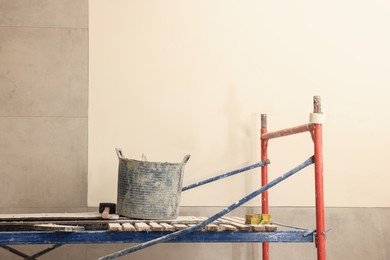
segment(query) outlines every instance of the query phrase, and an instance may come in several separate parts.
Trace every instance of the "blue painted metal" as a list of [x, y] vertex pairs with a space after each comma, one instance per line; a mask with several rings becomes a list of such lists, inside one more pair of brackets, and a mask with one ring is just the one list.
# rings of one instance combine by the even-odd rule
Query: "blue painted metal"
[[256, 168], [266, 166], [264, 165], [270, 164], [270, 160], [266, 159], [268, 160], [264, 160], [252, 165], [241, 168], [233, 171], [216, 176], [199, 182], [186, 186], [182, 188], [182, 191], [184, 191], [203, 185], [212, 182], [228, 177]]
[[121, 250], [112, 254], [98, 258], [102, 260], [112, 259], [149, 247], [156, 244], [169, 241], [178, 237], [186, 235], [199, 229], [209, 224], [245, 203], [289, 177], [306, 167], [314, 163], [314, 156], [312, 156], [303, 163], [286, 173], [280, 176], [276, 179], [270, 182], [259, 189], [255, 191], [233, 204], [216, 214], [212, 216], [206, 220], [198, 224], [183, 230], [168, 234], [157, 238], [132, 247], [127, 249]]
[[[159, 238], [166, 235], [175, 234], [171, 232], [119, 232], [97, 231], [65, 232], [39, 231], [30, 232], [0, 232], [0, 245], [21, 245], [44, 244], [78, 244], [133, 243], [140, 243]], [[313, 235], [307, 235], [307, 230], [289, 230], [287, 231], [263, 232], [241, 231], [223, 231], [219, 232], [205, 231], [189, 233], [183, 236], [177, 237], [165, 242], [186, 243], [244, 243], [269, 242], [287, 242], [308, 243], [313, 242]]]

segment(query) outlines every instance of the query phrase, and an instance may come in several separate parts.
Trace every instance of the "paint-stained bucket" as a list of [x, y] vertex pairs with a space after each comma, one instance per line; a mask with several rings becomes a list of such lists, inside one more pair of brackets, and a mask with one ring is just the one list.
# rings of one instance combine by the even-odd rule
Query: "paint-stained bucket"
[[181, 163], [156, 162], [142, 161], [125, 158], [121, 150], [117, 148], [116, 151], [119, 159], [118, 178], [117, 205], [117, 211], [119, 215], [140, 219], [174, 219], [178, 217], [184, 170], [184, 166], [188, 161], [190, 156], [186, 155]]

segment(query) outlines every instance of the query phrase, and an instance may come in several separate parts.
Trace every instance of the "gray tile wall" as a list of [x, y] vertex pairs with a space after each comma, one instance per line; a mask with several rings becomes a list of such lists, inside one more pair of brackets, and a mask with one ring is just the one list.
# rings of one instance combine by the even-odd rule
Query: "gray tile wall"
[[[86, 209], [87, 187], [88, 75], [88, 0], [0, 0], [0, 199], [0, 213], [55, 212], [79, 212], [93, 209]], [[390, 217], [390, 208], [328, 208], [326, 212], [327, 227], [332, 229], [328, 234], [327, 249], [328, 259], [340, 260], [349, 259], [370, 259], [383, 260], [390, 259], [390, 227], [387, 222]], [[260, 245], [254, 244], [161, 244], [120, 259], [186, 259], [190, 260], [217, 259], [239, 260], [260, 259]], [[94, 259], [130, 246], [126, 245], [65, 245], [39, 259]], [[274, 221], [302, 227], [314, 227], [314, 211], [310, 208], [271, 208]], [[313, 244], [271, 244], [271, 259], [315, 259], [315, 249]], [[222, 209], [217, 207], [185, 207], [181, 209], [183, 215], [208, 216]], [[32, 254], [47, 247], [46, 246], [14, 246], [28, 254]], [[20, 258], [0, 248], [0, 259], [20, 259]], [[260, 211], [252, 208], [240, 208], [233, 213], [242, 216], [247, 213]]]
[[[86, 211], [87, 183], [87, 142], [88, 120], [88, 0], [0, 0], [0, 179], [0, 213], [55, 212]], [[86, 259], [86, 245], [78, 245], [59, 249], [39, 259]], [[32, 254], [45, 248], [44, 246], [15, 246], [27, 254]], [[21, 259], [1, 248], [0, 259]]]
[[88, 0], [0, 0], [0, 177], [0, 212], [70, 211], [86, 210], [87, 178], [87, 142], [88, 120]]

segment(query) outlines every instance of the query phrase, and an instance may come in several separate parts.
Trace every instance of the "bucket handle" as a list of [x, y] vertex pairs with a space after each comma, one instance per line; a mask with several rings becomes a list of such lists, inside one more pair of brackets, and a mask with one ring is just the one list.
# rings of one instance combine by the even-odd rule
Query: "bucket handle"
[[119, 148], [115, 148], [116, 153], [118, 157], [118, 159], [123, 159], [124, 157], [122, 150]]
[[182, 161], [183, 164], [186, 164], [190, 158], [190, 155], [185, 155]]

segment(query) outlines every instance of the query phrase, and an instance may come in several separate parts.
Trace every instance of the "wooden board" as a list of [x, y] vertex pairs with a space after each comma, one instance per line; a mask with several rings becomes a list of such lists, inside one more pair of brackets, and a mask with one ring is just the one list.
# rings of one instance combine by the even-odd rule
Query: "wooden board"
[[140, 223], [135, 223], [134, 225], [136, 230], [139, 231], [151, 231], [151, 227], [145, 223], [139, 222]]
[[122, 226], [122, 231], [127, 232], [132, 232], [136, 231], [135, 227], [131, 224], [129, 223], [123, 223]]
[[248, 225], [246, 225], [241, 222], [240, 221], [230, 217], [222, 217], [221, 219], [226, 221], [231, 222], [230, 224], [236, 227], [238, 230], [243, 231], [250, 231], [251, 229], [252, 228]]
[[148, 226], [150, 226], [152, 231], [163, 231], [164, 229], [162, 225], [161, 227], [161, 225], [157, 223], [152, 222], [148, 224], [150, 225]]
[[175, 231], [174, 225], [173, 227], [172, 225], [165, 223], [160, 223], [160, 224], [163, 228], [164, 231]]
[[[267, 230], [266, 225], [258, 224], [250, 224], [248, 225], [252, 231], [258, 231], [256, 232], [263, 231], [274, 231], [276, 230], [276, 226], [269, 227]], [[241, 224], [246, 222], [245, 218], [237, 217], [233, 216], [235, 217], [225, 217], [228, 219], [234, 222], [235, 223], [239, 223]]]
[[215, 224], [210, 224], [206, 225], [205, 229], [208, 231], [217, 231], [219, 230], [219, 226]]
[[276, 225], [268, 224], [263, 225], [265, 226], [265, 230], [268, 231], [276, 231], [277, 230], [277, 226]]
[[228, 224], [219, 224], [220, 230], [225, 231], [236, 231], [238, 230], [235, 226]]
[[[8, 220], [12, 221], [25, 220], [75, 220], [98, 219], [102, 219], [101, 214], [97, 212], [84, 212], [80, 213], [43, 213], [21, 214], [0, 214], [0, 221], [4, 221]], [[110, 218], [108, 219], [119, 219], [119, 215], [115, 214], [110, 214]]]
[[182, 230], [188, 228], [188, 226], [184, 224], [173, 224], [174, 227], [176, 231]]
[[251, 224], [249, 225], [252, 231], [265, 231], [266, 229], [264, 225], [260, 224]]
[[[33, 230], [46, 231], [50, 230], [55, 231], [78, 231], [82, 229], [86, 231], [101, 230], [105, 230], [113, 232], [119, 232], [124, 231], [128, 232], [157, 231], [165, 231], [172, 232], [185, 229], [207, 220], [207, 217], [199, 217], [187, 216], [166, 222], [158, 220], [141, 220], [120, 218], [115, 220], [106, 220], [99, 218], [97, 219], [93, 218], [100, 215], [92, 212], [85, 215], [75, 214], [82, 219], [70, 219], [73, 213], [62, 216], [63, 220], [51, 220], [50, 217], [57, 217], [57, 214], [44, 215], [44, 218], [38, 218], [39, 214], [33, 214], [33, 219], [25, 220], [16, 219], [0, 221], [0, 232], [13, 231], [29, 231]], [[257, 232], [262, 231], [275, 231], [277, 228], [273, 225], [269, 225], [243, 224], [246, 219], [235, 217], [223, 217], [195, 231], [253, 231]], [[27, 217], [24, 214], [22, 218]]]
[[80, 231], [84, 231], [84, 227], [82, 226], [75, 226], [63, 225], [59, 225], [48, 223], [50, 224], [41, 224], [33, 225], [32, 228], [33, 230], [40, 231], [49, 231], [66, 232], [71, 232]]
[[108, 223], [108, 231], [112, 231], [113, 232], [118, 231], [122, 231], [122, 227], [121, 224], [117, 223]]

